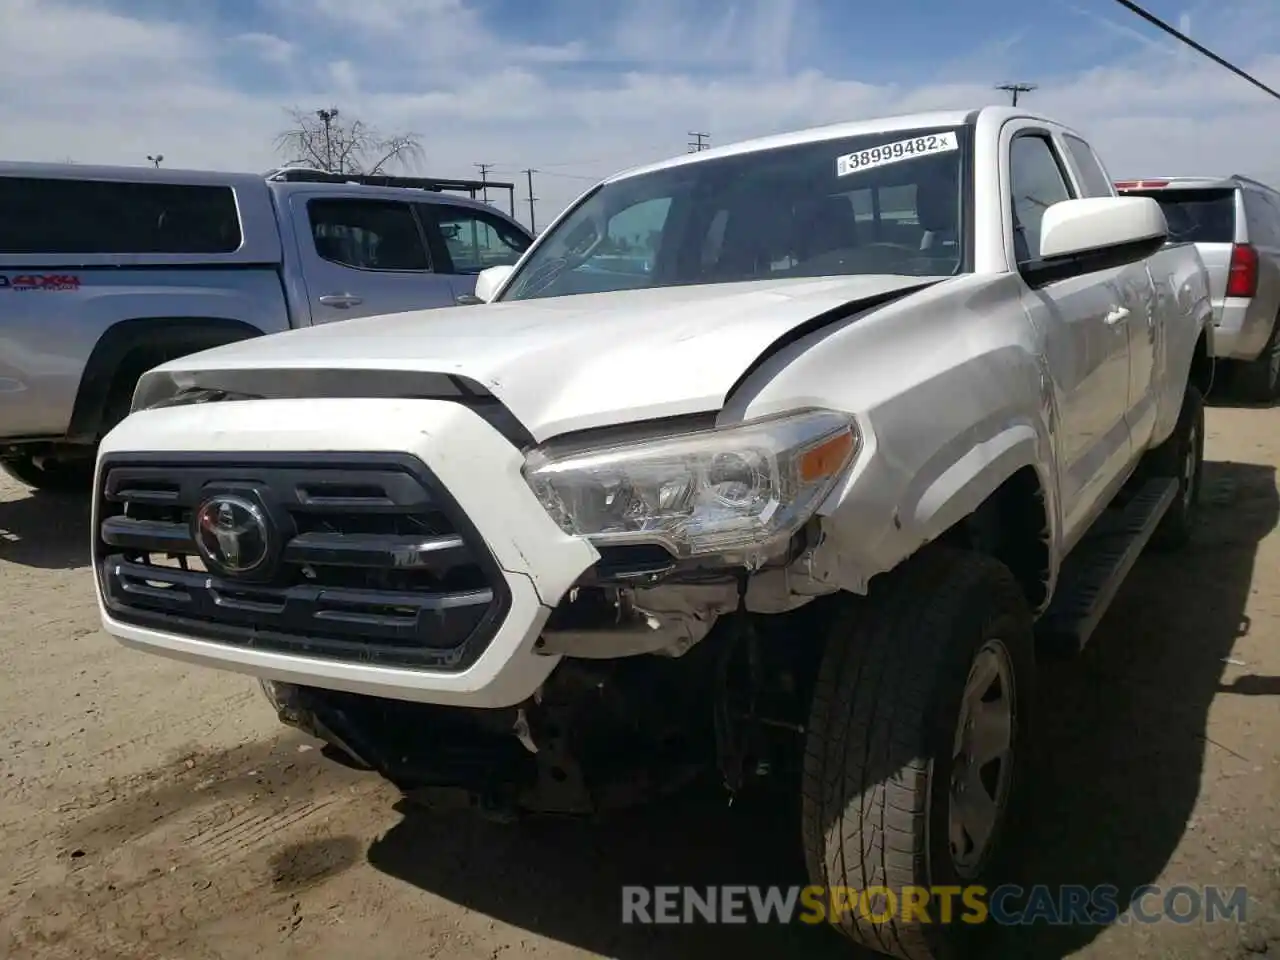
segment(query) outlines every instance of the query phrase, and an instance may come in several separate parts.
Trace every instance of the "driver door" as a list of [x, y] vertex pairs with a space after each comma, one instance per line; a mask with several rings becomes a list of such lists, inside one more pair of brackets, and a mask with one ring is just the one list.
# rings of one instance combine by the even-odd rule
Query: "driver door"
[[290, 203], [303, 278], [310, 303], [312, 323], [318, 323], [454, 305], [449, 279], [435, 270], [417, 219], [409, 203], [356, 193], [349, 195], [330, 189], [292, 191]]
[[[1088, 528], [1126, 477], [1132, 454], [1129, 418], [1129, 312], [1119, 270], [1107, 270], [1023, 288], [1023, 303], [1034, 324], [1042, 331], [1048, 371], [1059, 417], [1057, 428], [1059, 483], [1062, 501], [1064, 542], [1069, 546]], [[1012, 248], [1019, 267], [1038, 261], [1041, 225], [1045, 210], [1052, 204], [1079, 196], [1051, 131], [1027, 122], [1005, 132]]]

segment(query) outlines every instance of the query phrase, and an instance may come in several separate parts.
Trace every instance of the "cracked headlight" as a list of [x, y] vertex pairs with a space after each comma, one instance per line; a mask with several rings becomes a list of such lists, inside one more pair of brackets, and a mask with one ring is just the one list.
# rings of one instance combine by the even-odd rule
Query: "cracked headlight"
[[817, 410], [717, 429], [563, 453], [538, 449], [529, 454], [524, 470], [527, 481], [550, 515], [566, 532], [591, 539], [595, 544], [659, 543], [679, 557], [718, 555], [749, 563], [776, 551], [809, 519], [860, 449], [860, 437], [852, 417], [831, 411]]

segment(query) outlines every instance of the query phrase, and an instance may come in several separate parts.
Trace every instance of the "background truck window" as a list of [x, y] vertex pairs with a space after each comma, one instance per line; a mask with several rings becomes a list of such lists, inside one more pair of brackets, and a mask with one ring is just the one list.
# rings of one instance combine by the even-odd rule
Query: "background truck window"
[[476, 274], [489, 267], [515, 264], [530, 244], [527, 238], [497, 217], [492, 217], [480, 211], [434, 203], [432, 211], [451, 260], [453, 272], [459, 274]]
[[428, 271], [430, 267], [425, 244], [415, 216], [407, 203], [392, 201], [345, 199], [314, 199], [308, 202], [308, 211], [316, 252], [322, 259], [360, 269], [388, 271]]
[[0, 254], [231, 254], [241, 247], [242, 235], [234, 190], [228, 186], [18, 177], [0, 177]]
[[1143, 191], [1125, 191], [1125, 196], [1148, 196], [1154, 198], [1163, 209], [1169, 229], [1169, 242], [1232, 243], [1235, 235], [1235, 192], [1233, 188], [1191, 189], [1178, 188]]
[[1245, 199], [1248, 231], [1248, 239], [1254, 244], [1261, 247], [1272, 249], [1280, 247], [1280, 215], [1267, 194], [1260, 190], [1245, 188], [1241, 191]]

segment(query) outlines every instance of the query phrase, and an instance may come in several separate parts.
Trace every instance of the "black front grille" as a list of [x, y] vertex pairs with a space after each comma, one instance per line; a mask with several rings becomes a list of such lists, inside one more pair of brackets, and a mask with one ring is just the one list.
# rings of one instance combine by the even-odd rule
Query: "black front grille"
[[[108, 457], [102, 464], [94, 558], [109, 611], [118, 620], [227, 644], [362, 663], [461, 671], [478, 657], [504, 620], [511, 601], [500, 568], [462, 511], [425, 466], [414, 458], [384, 454], [244, 455], [133, 455]], [[218, 494], [233, 494], [259, 504], [275, 533], [271, 560], [252, 574], [225, 577], [203, 564], [192, 533], [192, 518], [201, 503]]]

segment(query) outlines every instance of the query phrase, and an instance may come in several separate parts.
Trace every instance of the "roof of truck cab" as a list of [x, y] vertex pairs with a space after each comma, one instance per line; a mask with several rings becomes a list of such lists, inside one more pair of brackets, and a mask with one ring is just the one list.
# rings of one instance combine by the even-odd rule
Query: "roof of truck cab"
[[295, 192], [355, 191], [362, 195], [392, 199], [404, 199], [408, 196], [430, 202], [444, 203], [491, 211], [496, 210], [505, 217], [511, 217], [492, 204], [462, 196], [413, 188], [376, 186], [353, 183], [291, 182], [275, 182], [258, 173], [234, 172], [123, 165], [93, 165], [74, 163], [52, 163], [17, 161], [0, 161], [0, 177], [26, 177], [51, 179], [122, 181], [195, 186], [224, 186], [236, 189], [269, 190], [284, 194]]
[[300, 181], [267, 181], [268, 187], [275, 193], [286, 195], [298, 192], [313, 193], [323, 193], [327, 191], [357, 192], [361, 196], [388, 199], [403, 200], [409, 197], [422, 202], [438, 203], [484, 210], [489, 213], [494, 211], [511, 220], [511, 214], [488, 202], [442, 191], [432, 191], [409, 187], [392, 187], [351, 183], [331, 183]]
[[848, 138], [876, 133], [892, 133], [909, 130], [970, 125], [977, 123], [979, 117], [1000, 122], [1012, 119], [1030, 119], [1070, 130], [1064, 124], [1047, 116], [1020, 108], [993, 105], [964, 110], [920, 112], [833, 123], [736, 142], [694, 153], [690, 153], [626, 170], [608, 178], [606, 182], [664, 169], [705, 162], [724, 157], [803, 144]]

